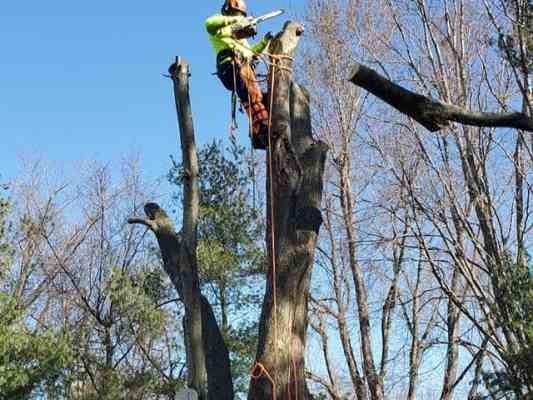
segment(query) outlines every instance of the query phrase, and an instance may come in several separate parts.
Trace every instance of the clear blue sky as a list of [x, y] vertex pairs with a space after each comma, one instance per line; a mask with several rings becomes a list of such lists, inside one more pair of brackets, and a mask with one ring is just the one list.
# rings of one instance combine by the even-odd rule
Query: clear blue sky
[[[191, 91], [197, 136], [200, 143], [228, 134], [229, 110], [229, 95], [214, 76], [214, 57], [203, 26], [205, 18], [219, 10], [222, 2], [217, 0], [104, 1], [21, 0], [0, 2], [0, 174], [9, 179], [17, 173], [19, 156], [35, 154], [44, 159], [68, 166], [72, 161], [92, 159], [115, 162], [126, 152], [140, 152], [148, 176], [163, 175], [169, 166], [168, 154], [177, 154], [177, 128], [170, 81], [162, 77], [175, 55], [181, 55], [190, 62], [192, 70]], [[305, 0], [248, 1], [251, 12], [255, 15], [279, 8], [298, 13]], [[282, 17], [261, 27], [261, 31], [278, 30], [284, 21]], [[240, 135], [245, 135], [245, 128], [241, 126]]]

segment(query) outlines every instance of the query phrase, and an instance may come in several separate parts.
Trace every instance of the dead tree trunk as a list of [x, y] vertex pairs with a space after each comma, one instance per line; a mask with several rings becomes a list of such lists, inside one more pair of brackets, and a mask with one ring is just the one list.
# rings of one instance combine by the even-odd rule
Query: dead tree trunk
[[305, 400], [310, 398], [306, 385], [304, 352], [308, 320], [308, 302], [311, 273], [318, 234], [322, 219], [320, 210], [323, 186], [323, 178], [327, 148], [324, 143], [315, 141], [312, 137], [308, 95], [304, 89], [291, 81], [292, 55], [304, 30], [300, 24], [288, 22], [273, 43], [272, 52], [282, 57], [272, 59], [275, 65], [271, 67], [271, 84], [275, 89], [268, 95], [272, 99], [272, 140], [267, 153], [267, 228], [268, 262], [267, 285], [262, 308], [256, 361], [248, 395], [248, 400], [290, 400], [294, 399]]
[[[274, 42], [273, 53], [282, 57], [275, 57], [271, 83], [274, 90], [268, 95], [272, 100], [272, 138], [267, 159], [268, 225], [266, 240], [269, 245], [267, 284], [261, 315], [257, 355], [248, 397], [250, 400], [293, 399], [305, 400], [310, 398], [305, 381], [305, 342], [308, 324], [308, 301], [311, 273], [318, 234], [322, 219], [320, 210], [327, 145], [312, 138], [308, 93], [291, 81], [292, 55], [304, 30], [300, 24], [287, 23]], [[188, 66], [178, 61], [171, 72], [174, 83], [184, 165], [183, 230], [178, 236], [170, 218], [156, 203], [148, 203], [145, 207], [146, 219], [134, 218], [128, 222], [143, 224], [155, 233], [161, 250], [165, 269], [179, 293], [185, 305], [185, 335], [190, 386], [198, 391], [201, 399], [233, 400], [233, 391], [228, 352], [209, 303], [200, 293], [196, 256], [196, 231], [198, 208], [197, 162], [188, 90]]]
[[146, 219], [132, 218], [128, 222], [146, 225], [155, 235], [161, 251], [164, 267], [185, 306], [184, 328], [187, 357], [188, 385], [199, 393], [199, 400], [233, 400], [233, 388], [228, 351], [221, 334], [211, 307], [206, 298], [202, 296], [200, 288], [196, 254], [197, 240], [197, 225], [199, 206], [198, 165], [191, 108], [189, 96], [189, 69], [187, 64], [178, 60], [171, 68], [180, 132], [182, 157], [184, 167], [183, 210], [183, 227], [178, 235], [173, 223], [164, 210], [154, 203], [145, 204]]

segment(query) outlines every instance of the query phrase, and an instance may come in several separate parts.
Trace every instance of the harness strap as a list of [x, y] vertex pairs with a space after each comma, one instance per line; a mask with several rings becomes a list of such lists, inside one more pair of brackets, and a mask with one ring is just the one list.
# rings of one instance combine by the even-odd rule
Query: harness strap
[[221, 65], [232, 61], [235, 56], [235, 53], [230, 49], [224, 49], [217, 54], [216, 60], [217, 64]]

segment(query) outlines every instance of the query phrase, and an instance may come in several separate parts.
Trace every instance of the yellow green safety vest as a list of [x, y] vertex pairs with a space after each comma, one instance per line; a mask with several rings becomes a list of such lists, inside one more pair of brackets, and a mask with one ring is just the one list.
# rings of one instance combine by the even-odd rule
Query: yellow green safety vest
[[[246, 39], [237, 40], [232, 35], [232, 25], [241, 22], [246, 18], [243, 16], [225, 16], [218, 14], [208, 18], [205, 23], [206, 30], [209, 34], [209, 38], [216, 55], [225, 50], [230, 50], [239, 54], [246, 59], [250, 59], [255, 55], [260, 54], [268, 44], [268, 40], [264, 38], [254, 45], [250, 46]], [[229, 57], [219, 62], [224, 63], [230, 61], [231, 57]]]

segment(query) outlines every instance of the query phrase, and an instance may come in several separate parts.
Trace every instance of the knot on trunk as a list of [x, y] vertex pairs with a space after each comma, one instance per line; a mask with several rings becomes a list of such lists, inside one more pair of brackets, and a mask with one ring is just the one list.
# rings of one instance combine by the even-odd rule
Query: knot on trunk
[[310, 206], [306, 207], [303, 207], [298, 210], [296, 217], [296, 231], [312, 231], [318, 235], [320, 227], [323, 221], [322, 215], [320, 209], [315, 207]]

